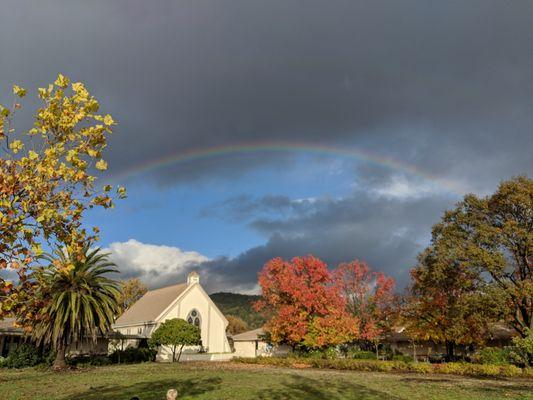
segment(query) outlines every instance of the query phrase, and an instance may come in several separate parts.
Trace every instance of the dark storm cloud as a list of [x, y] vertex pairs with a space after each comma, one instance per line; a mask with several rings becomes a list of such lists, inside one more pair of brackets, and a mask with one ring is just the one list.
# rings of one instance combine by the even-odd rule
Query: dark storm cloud
[[[271, 196], [257, 199], [237, 197], [215, 207], [223, 210], [222, 215], [243, 219], [253, 227], [269, 238], [266, 244], [250, 249], [231, 259], [225, 258], [213, 260], [202, 264], [198, 268], [209, 276], [211, 288], [225, 288], [252, 289], [257, 281], [257, 273], [268, 260], [276, 255], [287, 259], [300, 255], [313, 254], [327, 261], [331, 266], [358, 258], [366, 261], [375, 269], [391, 275], [397, 279], [399, 290], [407, 285], [409, 277], [408, 271], [414, 264], [417, 255], [427, 244], [431, 225], [438, 220], [444, 209], [453, 204], [453, 200], [445, 196], [433, 196], [401, 199], [377, 195], [371, 195], [363, 191], [357, 191], [348, 197], [339, 199], [291, 200], [287, 198]], [[246, 204], [244, 212], [237, 204]]]
[[[6, 102], [13, 82], [32, 90], [51, 81], [59, 71], [85, 83], [120, 124], [109, 145], [110, 172], [131, 170], [144, 163], [182, 151], [258, 141], [307, 142], [356, 147], [413, 164], [422, 171], [464, 183], [469, 190], [480, 192], [492, 191], [499, 180], [522, 172], [533, 176], [533, 23], [533, 2], [529, 0], [506, 2], [498, 0], [440, 1], [414, 0], [320, 1], [260, 0], [56, 1], [3, 0], [0, 15], [0, 103]], [[454, 200], [439, 193], [398, 196], [379, 195], [379, 191], [396, 183], [399, 172], [366, 163], [357, 163], [351, 167], [358, 190], [347, 198], [294, 200], [284, 196], [234, 198], [204, 211], [203, 216], [243, 221], [266, 237], [268, 241], [233, 258], [221, 258], [201, 264], [212, 289], [253, 289], [258, 271], [267, 259], [314, 253], [332, 264], [358, 257], [395, 276], [403, 286], [418, 251], [427, 242], [430, 227]], [[189, 183], [207, 179], [229, 179], [263, 166], [286, 171], [292, 160], [286, 155], [234, 155], [193, 161], [155, 171], [152, 177], [162, 184]], [[192, 266], [169, 266], [166, 272], [150, 271], [157, 286], [169, 276], [182, 279]], [[411, 175], [408, 183], [420, 184]]]
[[[300, 140], [353, 145], [410, 162], [427, 171], [466, 181], [479, 191], [510, 174], [532, 173], [531, 149], [533, 99], [532, 2], [484, 0], [431, 2], [425, 0], [313, 1], [132, 1], [16, 1], [4, 1], [0, 22], [0, 90], [7, 94], [10, 84], [17, 81], [32, 89], [49, 81], [59, 70], [87, 84], [120, 123], [109, 149], [112, 169], [123, 171], [150, 160], [184, 150], [259, 140]], [[218, 160], [188, 163], [158, 171], [155, 176], [165, 182], [231, 176], [264, 164], [279, 165], [275, 157], [229, 157]]]

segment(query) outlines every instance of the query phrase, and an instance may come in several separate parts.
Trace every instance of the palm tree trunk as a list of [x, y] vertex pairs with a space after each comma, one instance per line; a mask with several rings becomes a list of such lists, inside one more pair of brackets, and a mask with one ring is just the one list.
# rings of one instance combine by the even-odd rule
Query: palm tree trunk
[[52, 369], [57, 371], [58, 370], [62, 370], [66, 368], [67, 367], [66, 360], [66, 345], [62, 344], [60, 344], [57, 348], [56, 353], [56, 357], [52, 366]]

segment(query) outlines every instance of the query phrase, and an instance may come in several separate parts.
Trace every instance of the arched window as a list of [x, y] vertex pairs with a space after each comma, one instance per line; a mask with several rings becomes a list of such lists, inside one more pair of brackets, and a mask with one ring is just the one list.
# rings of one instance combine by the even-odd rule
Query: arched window
[[196, 326], [199, 328], [201, 328], [201, 318], [199, 313], [197, 310], [193, 309], [188, 315], [187, 320], [187, 322]]

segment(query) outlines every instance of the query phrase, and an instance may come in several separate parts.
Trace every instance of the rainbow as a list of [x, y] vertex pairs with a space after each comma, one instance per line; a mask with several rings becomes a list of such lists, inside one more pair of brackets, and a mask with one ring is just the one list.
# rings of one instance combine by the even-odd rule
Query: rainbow
[[420, 177], [456, 194], [463, 195], [467, 190], [460, 183], [426, 172], [415, 166], [392, 158], [356, 148], [299, 142], [258, 142], [200, 148], [181, 151], [156, 159], [151, 160], [111, 176], [112, 181], [122, 183], [136, 176], [151, 172], [158, 169], [178, 164], [228, 155], [251, 154], [255, 153], [276, 152], [313, 154], [356, 159], [400, 171]]

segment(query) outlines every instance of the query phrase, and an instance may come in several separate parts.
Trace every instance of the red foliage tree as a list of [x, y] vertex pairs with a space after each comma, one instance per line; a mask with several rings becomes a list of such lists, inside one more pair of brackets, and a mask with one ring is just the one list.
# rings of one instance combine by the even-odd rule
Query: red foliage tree
[[285, 343], [294, 347], [321, 348], [352, 341], [357, 337], [358, 320], [347, 313], [345, 300], [337, 286], [333, 284], [331, 275], [326, 264], [315, 256], [295, 257], [290, 261], [286, 261], [280, 258], [273, 259], [266, 263], [259, 275], [259, 283], [262, 289], [262, 299], [255, 304], [257, 310], [273, 315], [265, 327], [270, 336], [273, 343]]
[[349, 263], [340, 264], [333, 272], [333, 277], [335, 285], [343, 296], [345, 300], [348, 313], [359, 320], [359, 326], [360, 338], [374, 343], [377, 352], [379, 343], [383, 336], [392, 329], [396, 307], [396, 297], [394, 293], [395, 283], [394, 279], [380, 272], [373, 272], [366, 263], [355, 260]]

